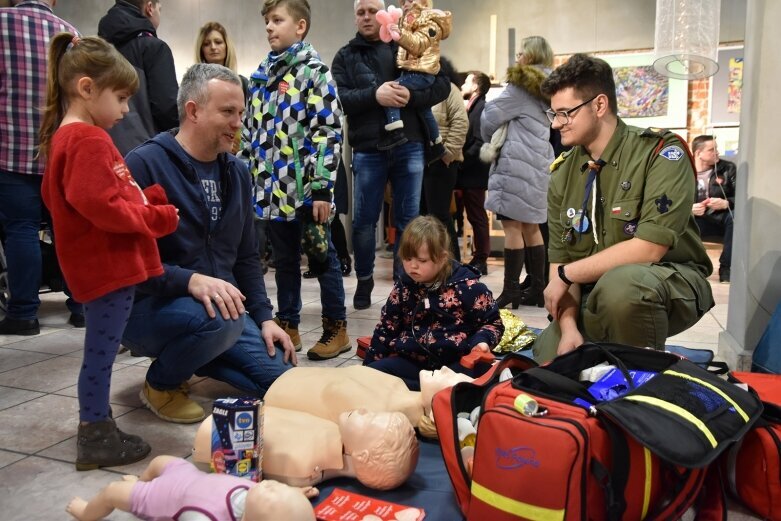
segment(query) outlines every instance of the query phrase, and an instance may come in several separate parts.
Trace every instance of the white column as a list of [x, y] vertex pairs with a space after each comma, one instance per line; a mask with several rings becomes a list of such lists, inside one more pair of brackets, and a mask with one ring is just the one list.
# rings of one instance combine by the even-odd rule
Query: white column
[[749, 370], [752, 353], [781, 297], [781, 180], [781, 159], [779, 155], [779, 128], [781, 124], [781, 97], [777, 95], [781, 81], [781, 62], [778, 58], [778, 51], [781, 47], [781, 32], [777, 28], [781, 15], [781, 2], [774, 0], [748, 0], [747, 10], [744, 81], [740, 125], [740, 136], [734, 237], [727, 328], [719, 337], [719, 355], [735, 369]]

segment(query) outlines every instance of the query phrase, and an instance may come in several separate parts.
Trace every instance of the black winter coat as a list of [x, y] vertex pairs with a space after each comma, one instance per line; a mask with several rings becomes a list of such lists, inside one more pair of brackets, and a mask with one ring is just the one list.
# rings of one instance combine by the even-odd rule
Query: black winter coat
[[178, 126], [178, 117], [176, 100], [178, 91], [173, 55], [168, 45], [157, 37], [155, 27], [135, 6], [122, 0], [118, 1], [99, 22], [98, 35], [113, 44], [117, 49], [131, 64], [144, 73], [150, 110], [156, 132], [162, 132]]
[[456, 186], [457, 189], [487, 189], [488, 176], [490, 168], [490, 164], [482, 162], [479, 157], [479, 153], [484, 142], [481, 135], [481, 117], [485, 104], [485, 97], [484, 95], [477, 98], [471, 105], [468, 110], [468, 117], [469, 125], [465, 143], [463, 149], [464, 160], [459, 173]]
[[[397, 79], [401, 71], [395, 67], [398, 44], [387, 44], [381, 41], [368, 41], [358, 33], [356, 37], [338, 51], [333, 61], [331, 72], [337, 85], [338, 95], [349, 121], [348, 134], [350, 146], [357, 151], [375, 151], [378, 140], [383, 136], [386, 117], [383, 108], [377, 101], [375, 95], [377, 90], [383, 83]], [[410, 99], [407, 106], [401, 109], [401, 117], [404, 122], [404, 133], [410, 142], [428, 142], [426, 127], [418, 111], [423, 108], [429, 108], [446, 99], [450, 92], [450, 80], [440, 72], [431, 88], [423, 90], [410, 91]]]

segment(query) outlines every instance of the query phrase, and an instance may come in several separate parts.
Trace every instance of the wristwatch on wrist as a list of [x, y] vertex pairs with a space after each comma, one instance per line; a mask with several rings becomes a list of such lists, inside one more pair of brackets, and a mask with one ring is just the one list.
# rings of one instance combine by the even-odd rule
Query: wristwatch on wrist
[[574, 283], [569, 279], [568, 279], [565, 273], [565, 265], [561, 263], [558, 267], [558, 275], [561, 280], [566, 284], [570, 286]]

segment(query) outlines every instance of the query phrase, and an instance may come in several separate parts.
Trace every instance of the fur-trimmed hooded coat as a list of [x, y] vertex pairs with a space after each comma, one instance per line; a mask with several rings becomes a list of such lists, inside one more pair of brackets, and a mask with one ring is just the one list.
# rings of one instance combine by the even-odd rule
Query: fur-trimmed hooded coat
[[485, 208], [515, 220], [527, 223], [544, 223], [547, 218], [547, 194], [549, 179], [549, 167], [555, 158], [550, 140], [550, 124], [545, 114], [550, 102], [541, 94], [541, 85], [549, 72], [537, 66], [525, 65], [516, 65], [508, 69], [508, 85], [498, 97], [486, 103], [481, 119], [481, 132], [484, 142], [490, 142], [492, 136], [503, 124], [508, 123], [507, 136], [497, 159], [491, 166]]

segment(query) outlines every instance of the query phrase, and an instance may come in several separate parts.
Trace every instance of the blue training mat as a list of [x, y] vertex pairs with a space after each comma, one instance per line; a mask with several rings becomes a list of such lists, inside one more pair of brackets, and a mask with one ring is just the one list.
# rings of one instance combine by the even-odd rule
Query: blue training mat
[[355, 479], [351, 478], [338, 478], [327, 481], [318, 486], [320, 494], [314, 502], [315, 506], [326, 499], [336, 487], [375, 498], [400, 504], [425, 509], [425, 521], [460, 521], [464, 519], [457, 505], [451, 482], [447, 472], [438, 442], [426, 440], [421, 440], [419, 461], [415, 471], [405, 484], [398, 488], [390, 491], [379, 491], [367, 488]]

